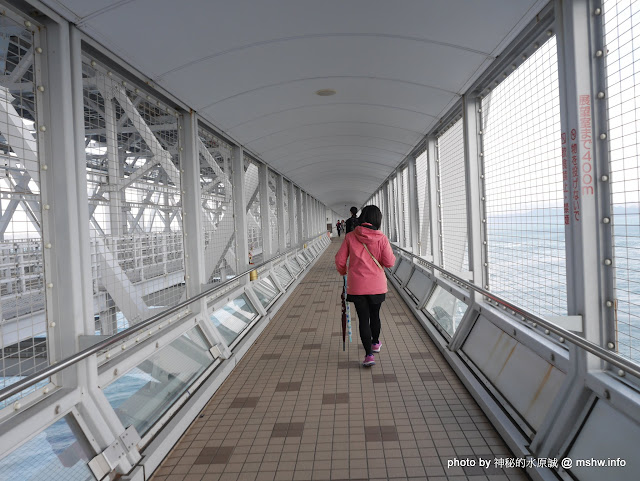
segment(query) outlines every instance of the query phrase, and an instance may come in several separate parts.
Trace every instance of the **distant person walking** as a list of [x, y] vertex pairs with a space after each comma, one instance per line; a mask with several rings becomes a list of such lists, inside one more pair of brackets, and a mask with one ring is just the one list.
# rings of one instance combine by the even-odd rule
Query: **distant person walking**
[[344, 232], [345, 230], [346, 225], [345, 222], [344, 218], [341, 222], [341, 227]]
[[342, 225], [340, 220], [338, 220], [336, 224], [336, 227], [339, 238], [341, 235], [342, 229]]
[[[382, 219], [382, 214], [378, 206], [370, 205], [363, 209], [359, 218], [360, 224], [353, 232], [346, 234], [345, 239], [335, 257], [336, 268], [341, 275], [347, 275], [347, 301], [354, 303], [358, 315], [360, 336], [366, 354], [362, 366], [371, 366], [375, 364], [374, 353], [380, 352], [382, 345], [380, 341], [381, 324], [379, 312], [388, 290], [386, 277], [383, 267], [392, 267], [395, 263], [395, 258], [388, 239], [380, 230]], [[349, 267], [347, 273], [347, 260], [349, 260]]]
[[353, 206], [355, 207], [351, 207], [350, 211], [352, 215], [351, 216], [346, 222], [345, 233], [347, 234], [353, 231], [359, 224], [359, 220], [356, 215], [358, 211], [357, 207]]

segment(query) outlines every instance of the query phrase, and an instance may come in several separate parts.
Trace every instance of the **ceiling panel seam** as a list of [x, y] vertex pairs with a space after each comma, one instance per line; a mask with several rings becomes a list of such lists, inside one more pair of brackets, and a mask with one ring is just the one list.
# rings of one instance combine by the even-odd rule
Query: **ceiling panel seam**
[[275, 43], [317, 38], [350, 37], [364, 37], [385, 38], [411, 41], [431, 44], [465, 51], [486, 57], [492, 58], [491, 53], [478, 50], [460, 45], [424, 38], [393, 34], [367, 33], [333, 33], [329, 34], [309, 34], [294, 36], [265, 40], [232, 48], [196, 59], [190, 61], [160, 74], [156, 79], [162, 79], [170, 74], [203, 62], [222, 56], [239, 51]]
[[417, 82], [406, 80], [372, 76], [322, 76], [320, 77], [308, 77], [283, 81], [264, 85], [235, 94], [208, 104], [199, 108], [201, 110], [209, 109], [213, 106], [231, 99], [264, 89], [286, 85], [294, 83], [317, 80], [338, 79], [358, 79], [393, 82], [435, 90], [459, 97], [461, 95], [456, 92], [448, 90], [443, 88]]
[[390, 105], [359, 102], [330, 102], [332, 103], [318, 104], [309, 104], [290, 108], [268, 113], [248, 120], [229, 127], [229, 130], [231, 130], [257, 120], [274, 115], [300, 109], [308, 108], [351, 105], [356, 106], [368, 106], [399, 110], [417, 114], [433, 119], [437, 119], [437, 116], [414, 110]]
[[422, 134], [422, 131], [410, 130], [412, 129], [374, 122], [366, 122], [354, 120], [338, 120], [336, 121], [310, 123], [297, 125], [293, 127], [273, 132], [271, 132], [260, 137], [245, 141], [248, 144], [267, 138], [267, 137], [294, 130], [301, 128], [314, 126], [325, 125], [345, 124], [346, 123], [350, 124], [367, 125], [377, 126], [409, 132], [416, 134]]

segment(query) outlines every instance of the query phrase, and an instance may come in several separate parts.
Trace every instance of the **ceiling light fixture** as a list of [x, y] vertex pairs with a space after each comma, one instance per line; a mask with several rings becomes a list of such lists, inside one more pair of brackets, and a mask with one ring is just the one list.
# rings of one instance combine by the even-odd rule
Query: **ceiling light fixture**
[[332, 89], [321, 89], [314, 92], [319, 96], [330, 96], [336, 94], [336, 91]]

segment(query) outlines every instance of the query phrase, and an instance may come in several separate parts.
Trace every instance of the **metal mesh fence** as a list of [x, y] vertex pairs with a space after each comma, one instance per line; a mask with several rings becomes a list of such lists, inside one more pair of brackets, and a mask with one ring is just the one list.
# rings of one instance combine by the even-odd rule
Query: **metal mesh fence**
[[263, 249], [260, 200], [259, 177], [259, 168], [258, 164], [247, 157], [244, 158], [245, 175], [245, 198], [247, 202], [247, 215], [246, 217], [249, 255], [252, 263], [257, 264], [262, 262], [263, 256], [262, 247]]
[[610, 160], [610, 178], [615, 276], [616, 304], [615, 315], [618, 351], [621, 355], [640, 362], [640, 162], [638, 156], [640, 149], [638, 122], [640, 118], [637, 107], [640, 102], [640, 78], [638, 66], [640, 57], [640, 30], [637, 23], [640, 18], [640, 1], [619, 1], [605, 0], [603, 4], [605, 44], [607, 48], [606, 63]]
[[[44, 288], [44, 276], [39, 148], [37, 143], [36, 126], [39, 107], [35, 91], [37, 70], [34, 64], [34, 34], [24, 27], [23, 23], [3, 14], [0, 20], [0, 119], [0, 155], [2, 159], [2, 175], [0, 179], [0, 389], [45, 367], [48, 363], [47, 328], [47, 315]], [[36, 389], [30, 387], [23, 395]]]
[[277, 179], [277, 175], [273, 172], [269, 170], [268, 177], [268, 188], [267, 190], [269, 198], [269, 220], [271, 239], [272, 253], [279, 253], [282, 247], [279, 243], [278, 220], [278, 201], [276, 193]]
[[552, 37], [482, 100], [482, 128], [483, 132], [488, 272], [491, 291], [537, 314], [544, 315], [563, 315], [567, 313], [565, 237], [563, 205], [563, 183], [557, 62], [555, 37]]
[[237, 267], [235, 227], [233, 212], [234, 208], [231, 163], [231, 147], [216, 136], [207, 130], [200, 128], [198, 134], [198, 150], [200, 166], [201, 202], [202, 208], [201, 213], [203, 230], [205, 274], [208, 283], [222, 282], [236, 274]]
[[173, 110], [149, 94], [145, 94], [91, 59], [85, 58], [83, 62], [85, 125], [85, 146], [91, 240], [91, 252], [96, 331], [102, 334], [112, 334], [179, 302], [184, 293], [184, 261], [181, 206], [181, 185], [178, 126], [178, 116]]
[[431, 255], [431, 233], [430, 204], [428, 182], [428, 158], [426, 151], [416, 158], [416, 175], [419, 218], [419, 231], [420, 255]]
[[455, 272], [459, 271], [468, 270], [467, 249], [467, 216], [464, 157], [463, 126], [462, 120], [458, 120], [445, 132], [437, 139], [442, 231], [443, 266]]

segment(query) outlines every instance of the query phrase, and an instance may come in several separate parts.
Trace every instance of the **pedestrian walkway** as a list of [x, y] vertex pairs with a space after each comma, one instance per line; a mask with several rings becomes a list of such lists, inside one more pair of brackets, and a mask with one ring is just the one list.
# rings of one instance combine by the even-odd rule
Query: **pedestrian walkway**
[[365, 351], [361, 348], [354, 311], [353, 342], [342, 351], [340, 290], [343, 281], [335, 269], [333, 260], [342, 239], [334, 239], [233, 372], [191, 426], [152, 478], [156, 481], [203, 481], [425, 479], [433, 480], [522, 481], [529, 479], [523, 470], [474, 467], [447, 467], [448, 461], [513, 456], [493, 427], [396, 292], [392, 288], [381, 310], [383, 348], [372, 368], [360, 367]]

